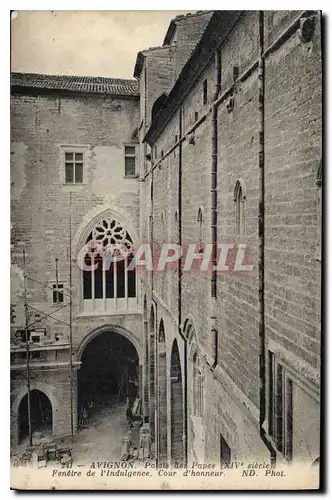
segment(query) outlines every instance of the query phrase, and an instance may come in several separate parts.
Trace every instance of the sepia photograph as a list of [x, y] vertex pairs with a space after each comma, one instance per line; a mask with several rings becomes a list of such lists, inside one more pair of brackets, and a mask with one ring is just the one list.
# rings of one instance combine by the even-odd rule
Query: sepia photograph
[[231, 491], [318, 490], [322, 487], [321, 454], [322, 315], [323, 111], [323, 12], [318, 10], [15, 10], [10, 13], [10, 487], [14, 490], [170, 490]]

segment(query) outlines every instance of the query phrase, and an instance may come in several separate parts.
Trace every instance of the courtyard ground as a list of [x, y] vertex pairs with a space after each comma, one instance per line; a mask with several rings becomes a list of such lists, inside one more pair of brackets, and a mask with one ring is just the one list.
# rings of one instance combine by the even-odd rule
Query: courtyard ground
[[94, 415], [88, 417], [88, 423], [87, 427], [81, 429], [75, 438], [72, 451], [73, 465], [88, 465], [93, 461], [115, 461], [120, 460], [123, 445], [122, 438], [129, 432], [129, 427], [126, 417], [126, 404], [114, 404], [111, 406], [103, 407], [94, 413]]

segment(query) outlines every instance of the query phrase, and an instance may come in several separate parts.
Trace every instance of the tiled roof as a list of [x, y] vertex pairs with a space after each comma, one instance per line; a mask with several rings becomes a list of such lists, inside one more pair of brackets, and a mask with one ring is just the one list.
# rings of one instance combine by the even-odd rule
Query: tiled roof
[[29, 73], [11, 73], [11, 87], [21, 87], [33, 89], [58, 90], [62, 90], [72, 92], [97, 93], [116, 95], [139, 95], [138, 81], [128, 79], [124, 79], [100, 77], [80, 76], [58, 75], [49, 75]]

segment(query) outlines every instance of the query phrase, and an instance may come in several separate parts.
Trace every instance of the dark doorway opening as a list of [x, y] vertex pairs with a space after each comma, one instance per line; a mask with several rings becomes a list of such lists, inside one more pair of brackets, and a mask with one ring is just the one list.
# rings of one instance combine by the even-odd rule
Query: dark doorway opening
[[[30, 391], [31, 413], [31, 426], [33, 434], [40, 433], [43, 435], [50, 434], [52, 435], [52, 406], [48, 397], [41, 391], [35, 389]], [[28, 402], [28, 394], [26, 394], [21, 401], [19, 408], [19, 442], [25, 439], [29, 434]]]
[[220, 433], [220, 461], [221, 467], [222, 467], [229, 464], [231, 460], [231, 450], [229, 446], [223, 436]]
[[86, 347], [81, 358], [82, 364], [78, 374], [78, 419], [79, 427], [83, 427], [87, 425], [91, 417], [103, 409], [122, 403], [125, 404], [128, 400], [129, 406], [132, 406], [139, 393], [139, 360], [137, 351], [131, 342], [122, 335], [110, 331], [101, 333], [90, 341]]
[[183, 394], [182, 379], [180, 357], [176, 338], [173, 343], [171, 357], [171, 460], [173, 465], [177, 462], [183, 465], [184, 461], [184, 451], [183, 434], [184, 430], [183, 401]]

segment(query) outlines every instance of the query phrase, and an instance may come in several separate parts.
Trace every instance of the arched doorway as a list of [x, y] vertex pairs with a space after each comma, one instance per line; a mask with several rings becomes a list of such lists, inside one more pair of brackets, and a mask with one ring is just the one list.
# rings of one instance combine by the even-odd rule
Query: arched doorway
[[158, 465], [165, 464], [167, 463], [167, 387], [166, 364], [165, 332], [163, 319], [161, 319], [159, 327], [158, 342], [158, 376], [157, 380], [158, 386], [157, 392], [158, 398], [158, 450], [157, 448]]
[[[42, 438], [52, 438], [52, 405], [48, 397], [41, 391], [36, 389], [30, 390], [31, 426], [32, 432], [34, 436], [38, 435]], [[26, 439], [29, 435], [28, 397], [28, 393], [22, 399], [20, 403], [18, 412], [19, 432], [19, 443]]]
[[175, 462], [184, 463], [183, 442], [184, 419], [183, 414], [183, 394], [182, 381], [181, 366], [177, 340], [175, 339], [173, 343], [171, 354], [171, 430], [171, 456], [172, 466]]
[[149, 386], [150, 414], [150, 428], [151, 438], [154, 443], [155, 439], [155, 315], [153, 305], [150, 312], [149, 327]]
[[143, 321], [144, 343], [144, 381], [143, 390], [144, 396], [143, 394], [144, 400], [144, 421], [147, 422], [149, 421], [149, 347], [148, 320], [147, 299], [144, 295], [143, 308]]
[[126, 406], [128, 400], [131, 410], [135, 401], [139, 397], [139, 357], [135, 346], [124, 336], [110, 329], [102, 332], [92, 338], [84, 348], [81, 358], [81, 367], [78, 373], [78, 415], [79, 427], [88, 426], [94, 416], [101, 412], [115, 406], [122, 405]]
[[196, 331], [194, 326], [191, 320], [185, 320], [184, 333], [188, 341], [189, 346], [188, 365], [187, 401], [188, 427], [188, 454], [189, 462], [197, 462], [204, 463], [205, 451], [205, 435], [204, 416], [205, 396], [204, 367], [202, 358], [197, 340]]

